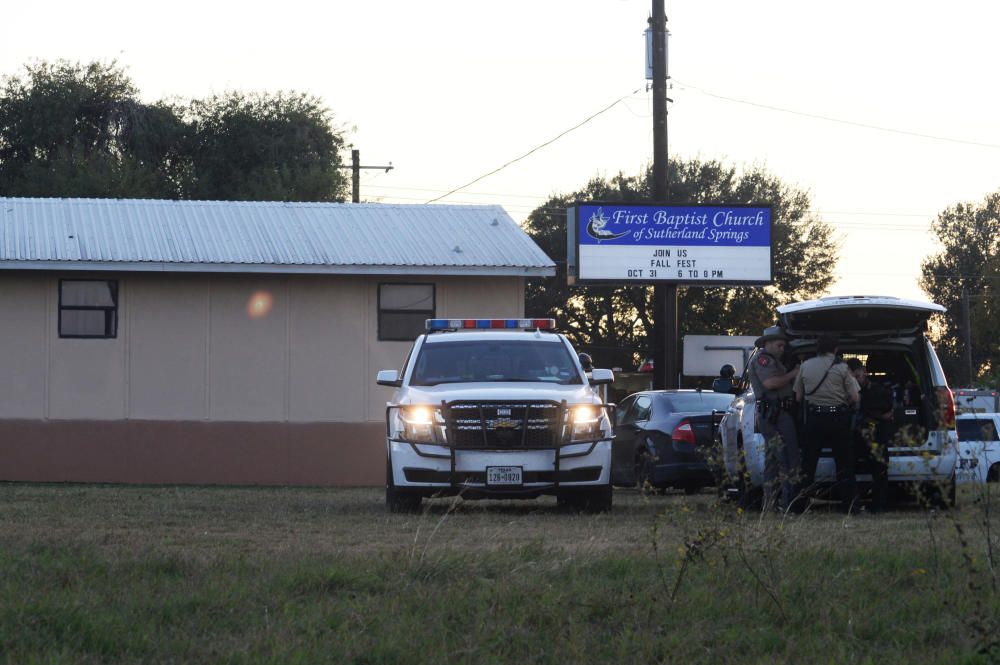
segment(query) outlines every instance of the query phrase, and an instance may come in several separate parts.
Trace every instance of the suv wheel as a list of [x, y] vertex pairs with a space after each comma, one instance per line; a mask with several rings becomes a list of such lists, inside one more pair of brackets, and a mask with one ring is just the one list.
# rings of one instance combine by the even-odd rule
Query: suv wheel
[[574, 511], [594, 514], [611, 511], [613, 499], [612, 486], [608, 484], [599, 488], [583, 490], [573, 490], [560, 492], [557, 496], [557, 506], [561, 508], [567, 508]]
[[656, 494], [658, 489], [653, 483], [653, 472], [655, 465], [653, 458], [643, 443], [640, 452], [637, 454], [635, 464], [635, 474], [638, 490]]
[[921, 504], [927, 507], [945, 510], [952, 508], [956, 505], [956, 497], [957, 491], [955, 474], [946, 482], [926, 482], [918, 488], [918, 499]]
[[580, 498], [580, 509], [585, 512], [594, 514], [608, 512], [612, 509], [613, 496], [610, 484], [597, 489], [584, 491]]
[[421, 495], [396, 488], [394, 484], [392, 470], [390, 461], [387, 458], [386, 473], [386, 484], [385, 499], [387, 510], [391, 513], [413, 513], [419, 511], [422, 498]]
[[737, 500], [737, 505], [744, 510], [753, 511], [760, 510], [763, 505], [763, 489], [754, 487], [750, 479], [749, 471], [746, 465], [745, 456], [742, 439], [739, 439], [737, 445], [737, 453], [739, 456], [737, 467], [737, 475], [732, 481], [736, 488]]

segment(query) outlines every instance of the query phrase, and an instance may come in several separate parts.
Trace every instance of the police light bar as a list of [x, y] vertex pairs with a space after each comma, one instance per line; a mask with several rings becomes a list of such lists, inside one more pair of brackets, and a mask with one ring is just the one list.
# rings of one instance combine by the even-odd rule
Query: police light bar
[[551, 330], [555, 328], [555, 319], [429, 319], [424, 322], [427, 331], [440, 330], [481, 329], [536, 329]]

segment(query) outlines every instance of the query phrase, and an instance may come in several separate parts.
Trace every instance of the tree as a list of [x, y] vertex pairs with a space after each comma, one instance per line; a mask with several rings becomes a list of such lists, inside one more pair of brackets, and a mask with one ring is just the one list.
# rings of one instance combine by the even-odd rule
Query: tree
[[188, 194], [191, 198], [225, 200], [344, 201], [348, 188], [347, 179], [340, 169], [343, 138], [331, 128], [332, 114], [318, 99], [304, 94], [248, 95], [236, 92], [192, 102], [189, 113], [193, 129], [192, 168], [193, 177]]
[[[681, 334], [755, 334], [775, 321], [775, 308], [782, 303], [820, 296], [832, 282], [837, 249], [831, 228], [811, 212], [808, 193], [786, 184], [757, 166], [741, 173], [716, 161], [669, 162], [671, 202], [697, 204], [772, 204], [775, 280], [769, 287], [693, 287], [681, 289], [679, 297], [679, 326]], [[652, 168], [635, 177], [620, 174], [608, 180], [596, 178], [574, 194], [554, 196], [530, 214], [524, 228], [557, 265], [557, 276], [527, 282], [526, 311], [530, 316], [555, 317], [577, 347], [590, 351], [603, 363], [627, 367], [649, 353], [653, 309], [652, 289], [647, 286], [568, 286], [566, 278], [566, 208], [575, 201], [641, 202], [651, 200]]]
[[85, 65], [60, 61], [53, 64], [43, 62], [25, 66], [25, 76], [5, 77], [0, 92], [0, 194], [7, 196], [145, 197], [173, 198], [177, 195], [176, 181], [182, 161], [184, 126], [174, 108], [163, 103], [149, 105], [139, 102], [136, 89], [122, 67], [113, 62], [109, 64], [95, 62]]
[[922, 261], [920, 285], [933, 301], [947, 307], [947, 312], [936, 321], [933, 329], [941, 361], [949, 378], [965, 377], [963, 362], [962, 292], [969, 294], [971, 331], [972, 381], [995, 381], [1000, 370], [1000, 347], [996, 342], [996, 332], [1000, 319], [1000, 261], [997, 257], [1000, 246], [1000, 191], [986, 196], [981, 203], [959, 203], [940, 212], [930, 228], [942, 245], [941, 251]]
[[332, 113], [316, 98], [301, 94], [246, 94], [234, 92], [184, 105], [168, 102], [148, 104], [139, 101], [137, 89], [121, 65], [93, 62], [85, 65], [62, 61], [27, 65], [23, 76], [6, 77], [0, 90], [0, 196], [48, 196], [187, 199], [343, 201], [348, 188], [346, 175], [339, 170], [343, 138], [331, 125]]

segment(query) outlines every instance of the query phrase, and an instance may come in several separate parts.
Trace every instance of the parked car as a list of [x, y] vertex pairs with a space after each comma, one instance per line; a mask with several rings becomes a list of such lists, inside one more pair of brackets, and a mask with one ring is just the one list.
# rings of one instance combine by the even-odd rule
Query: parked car
[[715, 441], [715, 425], [719, 418], [713, 419], [713, 412], [720, 413], [726, 410], [733, 398], [731, 394], [697, 390], [669, 390], [644, 391], [627, 396], [617, 407], [614, 428], [615, 438], [612, 445], [612, 482], [619, 487], [650, 486], [657, 489], [672, 487], [693, 493], [704, 487], [715, 485], [719, 465], [712, 460]]
[[[896, 406], [894, 413], [895, 434], [889, 450], [889, 486], [906, 487], [915, 484], [942, 503], [954, 503], [958, 441], [955, 429], [955, 403], [936, 353], [925, 333], [929, 316], [945, 312], [939, 304], [881, 296], [826, 297], [777, 307], [779, 324], [790, 340], [786, 350], [788, 367], [815, 354], [816, 339], [824, 333], [836, 334], [840, 340], [839, 349], [844, 358], [854, 357], [865, 363], [873, 380], [892, 386]], [[738, 385], [739, 392], [721, 421], [720, 430], [726, 472], [741, 495], [759, 494], [764, 481], [765, 442], [757, 424], [756, 397], [745, 369]], [[835, 465], [830, 450], [822, 450], [816, 473], [817, 483], [832, 483], [835, 478]], [[857, 479], [863, 482], [870, 481], [870, 474]], [[755, 361], [752, 355], [747, 365]]]
[[956, 425], [959, 441], [958, 481], [977, 483], [1000, 481], [1000, 417], [1000, 413], [984, 413], [961, 413], [956, 420]]

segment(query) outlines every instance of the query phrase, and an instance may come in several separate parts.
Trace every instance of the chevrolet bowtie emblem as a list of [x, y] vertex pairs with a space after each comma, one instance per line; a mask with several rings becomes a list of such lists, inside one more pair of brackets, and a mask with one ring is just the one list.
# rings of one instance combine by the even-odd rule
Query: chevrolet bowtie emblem
[[517, 427], [517, 423], [509, 419], [498, 419], [495, 423], [494, 427], [497, 429], [513, 429]]

